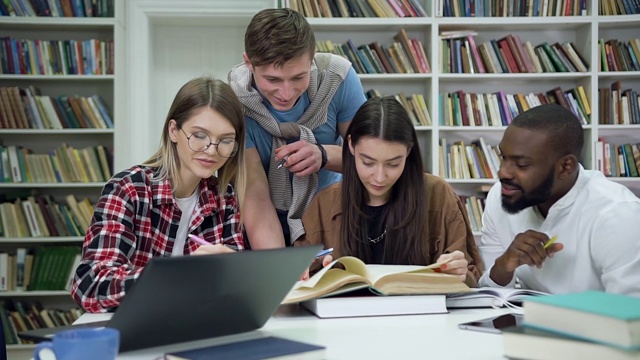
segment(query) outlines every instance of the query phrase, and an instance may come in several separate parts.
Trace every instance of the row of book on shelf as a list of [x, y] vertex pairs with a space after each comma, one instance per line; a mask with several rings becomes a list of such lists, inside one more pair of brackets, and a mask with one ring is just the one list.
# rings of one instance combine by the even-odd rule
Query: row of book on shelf
[[640, 3], [636, 0], [599, 0], [598, 2], [599, 6], [598, 10], [600, 15], [612, 16], [613, 15], [623, 15], [640, 14]]
[[556, 87], [544, 93], [524, 93], [508, 94], [503, 91], [492, 93], [468, 93], [461, 90], [450, 93], [440, 93], [439, 98], [440, 117], [439, 124], [445, 126], [506, 126], [510, 124], [513, 118], [533, 107], [550, 103], [556, 103], [573, 112], [583, 125], [590, 123], [591, 107], [583, 86], [565, 91], [560, 87]]
[[640, 359], [640, 334], [637, 330], [640, 326], [640, 298], [629, 295], [598, 291], [585, 291], [573, 293], [525, 297], [523, 304], [524, 313], [522, 320], [519, 324], [502, 329], [505, 356], [510, 359], [524, 359], [548, 360], [555, 359], [606, 360]]
[[362, 18], [369, 17], [391, 18], [398, 17], [426, 17], [427, 13], [424, 9], [419, 0], [281, 0], [279, 6], [283, 8], [290, 8], [299, 12], [306, 17], [337, 18], [345, 18], [358, 17]]
[[635, 38], [625, 42], [616, 39], [612, 39], [605, 42], [602, 38], [599, 41], [600, 67], [600, 71], [606, 72], [609, 71], [640, 71], [640, 38]]
[[[423, 94], [412, 94], [411, 96], [407, 96], [402, 92], [399, 93], [392, 96], [401, 103], [407, 112], [414, 126], [428, 126], [432, 125], [431, 118]], [[382, 93], [376, 89], [371, 89], [365, 92], [367, 99], [374, 97], [383, 97]]]
[[594, 153], [596, 162], [596, 169], [604, 173], [605, 176], [612, 177], [640, 177], [640, 143], [613, 144], [606, 142], [604, 138], [600, 138], [595, 145]]
[[0, 16], [18, 16], [33, 17], [37, 16], [44, 17], [114, 17], [114, 0], [10, 0], [0, 1]]
[[44, 307], [40, 303], [35, 301], [31, 302], [7, 299], [8, 300], [0, 300], [0, 315], [4, 329], [5, 336], [7, 345], [22, 344], [27, 344], [30, 342], [22, 339], [16, 335], [20, 332], [42, 328], [49, 328], [72, 325], [83, 313], [79, 308], [75, 307], [68, 309], [64, 309]]
[[13, 129], [72, 129], [83, 128], [106, 129], [114, 127], [108, 108], [99, 95], [94, 95], [86, 97], [80, 96], [57, 96], [57, 97], [42, 95], [38, 88], [31, 86], [26, 88], [10, 87], [0, 87], [0, 128]]
[[18, 39], [11, 37], [1, 37], [0, 56], [2, 65], [0, 68], [1, 74], [31, 75], [102, 75], [114, 73], [114, 43], [112, 39], [62, 40]]
[[369, 44], [363, 44], [356, 46], [350, 38], [342, 44], [334, 43], [329, 40], [316, 42], [316, 48], [318, 52], [327, 52], [342, 56], [351, 62], [355, 71], [360, 74], [386, 74], [384, 73], [396, 74], [405, 73], [409, 74], [418, 73], [427, 73], [432, 72], [422, 44], [417, 38], [409, 38], [405, 29], [401, 29], [394, 37], [395, 42], [387, 47], [383, 47], [377, 40]]
[[555, 72], [588, 72], [589, 63], [572, 41], [561, 43], [557, 42], [552, 44], [545, 42], [535, 46], [529, 41], [522, 41], [518, 34], [509, 34], [499, 39], [495, 39], [476, 45], [474, 37], [478, 33], [471, 30], [460, 30], [456, 31], [445, 31], [440, 33], [440, 53], [442, 68], [442, 73], [532, 73]]
[[69, 291], [73, 282], [75, 271], [81, 260], [81, 251], [79, 246], [41, 246], [34, 249], [17, 248], [14, 253], [0, 252], [0, 291]]
[[518, 0], [436, 0], [436, 16], [453, 17], [536, 17], [559, 16], [583, 16], [587, 15], [587, 0], [530, 0], [526, 1]]
[[623, 89], [621, 81], [616, 81], [608, 88], [598, 88], [599, 102], [599, 124], [616, 124], [625, 125], [640, 124], [640, 97], [637, 90], [629, 89]]
[[459, 195], [460, 201], [465, 207], [471, 225], [472, 231], [476, 232], [480, 232], [482, 229], [482, 218], [485, 206], [485, 198], [479, 196], [473, 195]]
[[487, 144], [482, 137], [467, 144], [461, 140], [449, 144], [446, 138], [441, 138], [439, 146], [439, 163], [441, 176], [448, 179], [497, 179], [500, 166], [500, 152], [499, 147]]
[[46, 237], [69, 236], [75, 237], [84, 236], [86, 230], [89, 226], [93, 213], [93, 205], [88, 198], [78, 201], [72, 193], [64, 197], [66, 204], [57, 201], [48, 195], [36, 196], [30, 196], [12, 201], [0, 203], [0, 236], [7, 238], [35, 237], [33, 238]]
[[17, 145], [0, 146], [0, 182], [11, 183], [62, 183], [85, 182], [107, 182], [111, 177], [112, 154], [104, 146], [100, 145], [78, 149], [63, 143], [57, 148], [46, 154], [38, 154], [29, 149]]

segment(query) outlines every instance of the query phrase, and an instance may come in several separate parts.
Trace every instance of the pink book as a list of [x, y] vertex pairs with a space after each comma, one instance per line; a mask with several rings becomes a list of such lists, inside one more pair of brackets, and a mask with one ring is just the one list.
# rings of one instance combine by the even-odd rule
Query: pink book
[[517, 34], [514, 34], [513, 36], [515, 40], [516, 46], [517, 44], [517, 49], [520, 53], [523, 60], [525, 64], [525, 67], [529, 73], [535, 73], [536, 71], [531, 60], [528, 55], [527, 51], [525, 49], [521, 40]]
[[388, 3], [397, 15], [399, 17], [405, 17], [406, 15], [405, 13], [399, 4], [397, 4], [395, 0], [387, 0]]
[[417, 38], [410, 39], [410, 40], [413, 51], [418, 61], [419, 69], [421, 73], [430, 73], [430, 68], [428, 64], [427, 58], [421, 43]]
[[470, 45], [472, 54], [473, 54], [474, 60], [477, 66], [478, 72], [481, 73], [486, 73], [484, 65], [481, 59], [477, 48], [475, 42], [474, 38], [472, 35], [468, 35], [467, 38]]

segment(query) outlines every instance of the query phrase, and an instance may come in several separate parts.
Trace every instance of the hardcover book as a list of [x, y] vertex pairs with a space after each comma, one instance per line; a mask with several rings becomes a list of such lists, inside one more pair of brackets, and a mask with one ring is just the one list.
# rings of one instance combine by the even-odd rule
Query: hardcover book
[[248, 360], [273, 359], [321, 359], [325, 358], [325, 349], [324, 347], [276, 337], [261, 338], [241, 341], [232, 343], [216, 345], [203, 348], [170, 353], [166, 353], [164, 360], [208, 360], [225, 359]]
[[392, 296], [376, 296], [365, 290], [358, 291], [359, 296], [352, 296], [353, 293], [329, 297], [325, 297], [301, 302], [301, 306], [320, 318], [332, 318], [353, 317], [376, 316], [429, 314], [447, 313], [446, 299], [445, 295], [436, 294], [428, 295]]
[[445, 263], [437, 263], [426, 266], [396, 265], [380, 265], [366, 264], [356, 257], [345, 256], [336, 260], [305, 281], [298, 282], [284, 299], [282, 304], [295, 303], [327, 296], [341, 294], [360, 289], [370, 289], [373, 294], [382, 295], [416, 295], [462, 293], [471, 291], [469, 287], [456, 276], [435, 272]]
[[502, 333], [504, 345], [504, 355], [510, 359], [553, 360], [634, 360], [640, 359], [640, 351], [628, 351], [592, 342], [580, 340], [575, 338], [555, 333], [527, 327], [525, 326], [513, 326], [502, 329]]
[[593, 291], [529, 298], [524, 301], [525, 316], [524, 321], [525, 325], [548, 331], [564, 334], [579, 338], [602, 343], [626, 349], [640, 349], [640, 298], [624, 295]]

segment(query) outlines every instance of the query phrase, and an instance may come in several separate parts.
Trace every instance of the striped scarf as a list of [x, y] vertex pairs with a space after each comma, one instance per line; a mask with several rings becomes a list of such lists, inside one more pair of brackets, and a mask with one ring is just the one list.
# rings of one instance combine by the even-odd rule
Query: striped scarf
[[289, 170], [284, 167], [278, 169], [274, 150], [286, 144], [288, 139], [297, 138], [315, 144], [316, 140], [312, 130], [326, 123], [328, 107], [338, 88], [346, 77], [351, 66], [350, 62], [342, 57], [323, 53], [317, 53], [311, 66], [310, 83], [307, 92], [310, 103], [307, 109], [296, 123], [279, 123], [263, 103], [263, 99], [259, 92], [252, 86], [252, 74], [244, 63], [234, 67], [229, 74], [228, 81], [243, 106], [245, 116], [252, 118], [263, 128], [272, 135], [272, 148], [268, 173], [269, 179], [270, 197], [277, 210], [288, 210], [287, 220], [290, 230], [291, 244], [305, 233], [301, 219], [304, 212], [317, 191], [318, 185], [318, 179], [317, 172], [304, 178], [293, 176], [293, 180], [289, 182]]

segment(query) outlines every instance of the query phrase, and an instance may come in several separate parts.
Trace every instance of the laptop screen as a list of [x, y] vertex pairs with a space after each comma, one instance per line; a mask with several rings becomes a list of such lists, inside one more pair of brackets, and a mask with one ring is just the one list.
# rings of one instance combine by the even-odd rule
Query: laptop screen
[[[120, 330], [120, 352], [240, 333], [258, 329], [265, 324], [321, 248], [317, 246], [291, 247], [276, 249], [247, 251], [227, 254], [154, 258], [147, 265], [106, 326]], [[51, 335], [56, 329], [39, 329], [19, 334], [32, 340], [46, 339], [45, 330]], [[39, 331], [38, 337], [32, 334]]]

